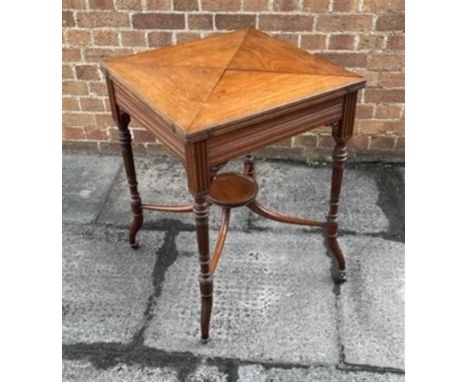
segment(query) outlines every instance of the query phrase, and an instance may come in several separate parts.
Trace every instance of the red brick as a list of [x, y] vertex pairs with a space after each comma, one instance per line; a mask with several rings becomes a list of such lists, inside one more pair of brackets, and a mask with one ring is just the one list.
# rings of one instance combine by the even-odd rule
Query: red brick
[[96, 62], [98, 63], [107, 58], [120, 55], [128, 54], [132, 53], [132, 50], [128, 48], [86, 48], [84, 51], [84, 57], [86, 62]]
[[389, 149], [393, 149], [395, 142], [395, 137], [391, 137], [383, 136], [375, 137], [374, 135], [371, 140], [370, 149], [384, 149], [388, 150]]
[[115, 127], [115, 123], [112, 118], [112, 116], [108, 113], [97, 113], [95, 114], [96, 126], [97, 126], [102, 129], [109, 127]]
[[364, 34], [366, 35], [361, 35], [359, 38], [358, 49], [361, 50], [371, 49], [372, 50], [380, 50], [384, 49], [385, 41], [385, 37], [381, 35], [370, 35]]
[[62, 139], [71, 140], [78, 140], [83, 139], [85, 138], [84, 133], [84, 131], [82, 127], [62, 127]]
[[147, 10], [170, 10], [171, 8], [171, 0], [146, 0], [146, 6]]
[[314, 16], [294, 15], [264, 15], [260, 14], [259, 17], [259, 25], [260, 29], [274, 31], [311, 31], [313, 27], [314, 20]]
[[98, 12], [77, 12], [77, 23], [79, 27], [86, 28], [98, 28], [103, 27], [107, 28], [116, 27], [129, 27], [130, 25], [129, 17], [127, 13], [119, 13], [112, 11], [100, 11]]
[[98, 80], [100, 79], [100, 75], [98, 67], [94, 65], [76, 65], [75, 68], [77, 79], [82, 80]]
[[115, 127], [108, 127], [107, 130], [107, 134], [110, 140], [113, 141], [119, 141], [120, 135], [119, 137], [119, 132], [118, 128], [114, 126]]
[[369, 88], [373, 87], [377, 87], [379, 84], [379, 72], [370, 71], [364, 70], [356, 70], [354, 71], [366, 78], [366, 86]]
[[88, 94], [88, 90], [87, 83], [84, 81], [63, 81], [62, 84], [62, 94], [65, 95], [86, 95]]
[[86, 0], [62, 0], [62, 9], [86, 9]]
[[91, 44], [91, 34], [89, 31], [85, 30], [80, 30], [70, 29], [65, 31], [65, 38], [68, 45], [74, 46], [78, 46], [87, 45]]
[[94, 44], [98, 46], [117, 46], [119, 45], [119, 41], [118, 32], [114, 31], [110, 31], [94, 30], [92, 34], [93, 34], [93, 36]]
[[138, 31], [121, 31], [120, 34], [121, 40], [121, 44], [124, 46], [135, 47], [135, 46], [140, 47], [147, 46], [146, 32]]
[[94, 114], [90, 113], [67, 112], [66, 113], [65, 111], [62, 115], [62, 124], [67, 127], [78, 126], [84, 127], [87, 126], [95, 126], [95, 123]]
[[355, 135], [349, 140], [348, 147], [349, 149], [360, 150], [367, 150], [369, 146], [369, 139], [370, 137], [366, 135]]
[[364, 0], [364, 11], [369, 12], [378, 12], [399, 11], [404, 11], [404, 6], [405, 0]]
[[215, 24], [217, 29], [226, 30], [238, 29], [247, 27], [251, 26], [255, 26], [256, 19], [255, 15], [228, 14], [215, 14]]
[[389, 35], [387, 39], [387, 43], [386, 47], [387, 49], [396, 50], [404, 50], [405, 48], [405, 39], [403, 35]]
[[405, 93], [404, 89], [383, 89], [369, 88], [365, 90], [365, 101], [369, 103], [403, 103], [405, 98]]
[[373, 105], [363, 104], [358, 104], [356, 107], [356, 118], [363, 119], [368, 119], [373, 117], [374, 113], [374, 109]]
[[198, 11], [199, 9], [198, 4], [198, 0], [173, 0], [173, 4], [174, 10], [187, 11]]
[[367, 67], [367, 55], [364, 53], [321, 53], [320, 55], [329, 60], [337, 64], [342, 65], [348, 67]]
[[108, 92], [107, 87], [105, 82], [90, 82], [88, 83], [89, 89], [89, 93], [90, 95], [99, 96], [107, 96]]
[[288, 43], [297, 47], [298, 45], [298, 36], [297, 34], [289, 33], [273, 33], [272, 36]]
[[115, 1], [115, 5], [118, 10], [142, 10], [142, 0], [113, 0]]
[[400, 54], [375, 54], [369, 56], [369, 64], [368, 68], [371, 70], [398, 71], [402, 70], [404, 66], [404, 56]]
[[181, 32], [175, 34], [176, 39], [176, 43], [179, 43], [191, 41], [198, 39], [202, 36], [201, 35], [200, 33], [190, 32]]
[[169, 45], [173, 44], [172, 43], [172, 33], [166, 32], [149, 32], [148, 35], [148, 45], [151, 47], [159, 47]]
[[150, 142], [154, 143], [156, 140], [155, 136], [151, 133], [146, 130], [140, 129], [132, 129], [132, 133], [134, 141], [137, 142]]
[[80, 49], [78, 48], [62, 48], [62, 61], [65, 62], [76, 62], [81, 61], [81, 56]]
[[80, 98], [81, 110], [84, 111], [96, 111], [98, 112], [105, 111], [104, 105], [101, 99], [97, 98], [90, 97], [84, 98], [86, 97], [82, 97]]
[[191, 29], [209, 29], [209, 30], [213, 29], [213, 18], [212, 14], [189, 14], [188, 17], [188, 28]]
[[394, 134], [397, 132], [401, 131], [404, 127], [403, 123], [398, 121], [384, 121], [373, 119], [375, 120], [360, 120], [359, 125], [359, 133], [364, 134]]
[[299, 10], [300, 2], [299, 0], [273, 0], [273, 10], [276, 11], [292, 11]]
[[383, 15], [378, 17], [376, 24], [376, 31], [405, 31], [405, 18], [403, 14], [401, 15]]
[[344, 35], [331, 35], [329, 39], [329, 44], [328, 48], [332, 50], [352, 50], [354, 49], [355, 37], [354, 35], [348, 35], [342, 34]]
[[395, 149], [398, 150], [404, 150], [405, 148], [405, 137], [403, 136], [398, 136], [397, 139], [395, 146]]
[[324, 35], [320, 35], [317, 34], [313, 35], [302, 35], [301, 42], [301, 47], [302, 49], [313, 50], [320, 50], [325, 49], [326, 45], [326, 36]]
[[268, 11], [269, 9], [269, 0], [248, 0], [243, 2], [243, 10], [246, 11]]
[[382, 72], [381, 75], [380, 81], [380, 85], [386, 88], [400, 88], [404, 87], [405, 83], [405, 77], [404, 73], [400, 72]]
[[212, 11], [239, 11], [241, 7], [241, 0], [201, 0], [201, 5], [203, 10]]
[[62, 97], [62, 110], [67, 111], [76, 111], [80, 110], [80, 106], [77, 98], [73, 97]]
[[67, 28], [75, 26], [75, 20], [73, 14], [73, 12], [69, 11], [62, 11], [62, 26], [63, 28]]
[[134, 28], [139, 29], [185, 29], [185, 18], [183, 14], [173, 14], [151, 13], [137, 13], [132, 15], [132, 24]]
[[91, 9], [110, 10], [114, 9], [113, 1], [111, 0], [88, 0], [89, 2], [89, 8]]
[[376, 109], [375, 116], [375, 118], [384, 119], [399, 119], [401, 114], [402, 108], [400, 105], [383, 104], [379, 104]]
[[304, 0], [303, 5], [303, 10], [313, 12], [317, 13], [326, 12], [328, 11], [329, 4], [329, 0]]
[[358, 11], [359, 7], [359, 0], [333, 0], [333, 3], [332, 10], [336, 12], [353, 12]]
[[323, 31], [330, 31], [334, 32], [341, 31], [365, 31], [371, 29], [372, 25], [372, 15], [320, 15], [317, 22], [316, 29]]
[[84, 128], [86, 139], [91, 140], [107, 140], [107, 134], [106, 129], [97, 128], [93, 127], [86, 127]]
[[73, 66], [68, 64], [62, 64], [62, 79], [74, 79], [74, 73]]

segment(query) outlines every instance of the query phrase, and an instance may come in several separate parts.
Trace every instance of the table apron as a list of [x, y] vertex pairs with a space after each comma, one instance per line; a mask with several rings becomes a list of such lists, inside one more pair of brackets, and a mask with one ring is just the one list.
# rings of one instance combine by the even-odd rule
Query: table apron
[[207, 139], [208, 157], [209, 165], [212, 166], [265, 147], [285, 139], [305, 132], [318, 127], [338, 121], [343, 117], [343, 98], [341, 98], [331, 100], [286, 114], [279, 116], [223, 134], [211, 137]]
[[116, 100], [118, 105], [131, 115], [131, 117], [139, 122], [146, 128], [155, 135], [155, 137], [163, 143], [183, 161], [185, 161], [185, 141], [173, 131], [176, 130], [171, 126], [148, 106], [125, 89], [116, 82], [114, 82]]

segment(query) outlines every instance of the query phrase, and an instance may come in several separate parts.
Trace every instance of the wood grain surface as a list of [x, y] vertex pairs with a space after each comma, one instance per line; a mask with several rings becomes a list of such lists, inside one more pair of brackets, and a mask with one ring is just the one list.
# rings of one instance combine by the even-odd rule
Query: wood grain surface
[[104, 62], [104, 66], [110, 78], [123, 87], [141, 102], [148, 106], [186, 139], [208, 136], [232, 121], [254, 118], [261, 114], [287, 107], [292, 103], [303, 102], [332, 93], [362, 87], [365, 81], [362, 77], [326, 60], [310, 54], [287, 43], [274, 38], [253, 28], [249, 28], [178, 45], [111, 59]]

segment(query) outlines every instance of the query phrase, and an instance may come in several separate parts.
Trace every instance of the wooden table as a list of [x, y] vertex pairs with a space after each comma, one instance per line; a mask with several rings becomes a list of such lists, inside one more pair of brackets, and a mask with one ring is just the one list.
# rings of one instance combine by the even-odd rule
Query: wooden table
[[[124, 161], [132, 202], [133, 222], [130, 228], [129, 239], [131, 247], [137, 248], [136, 235], [143, 223], [143, 210], [174, 212], [194, 212], [200, 264], [201, 316], [201, 338], [203, 343], [209, 339], [209, 326], [212, 307], [213, 278], [224, 244], [229, 222], [230, 208], [245, 206], [264, 217], [283, 222], [323, 228], [328, 248], [336, 260], [335, 281], [345, 281], [345, 260], [337, 241], [337, 216], [347, 141], [352, 136], [357, 92], [364, 87], [365, 81], [362, 77], [257, 30], [250, 28], [177, 45], [107, 60], [103, 65], [107, 80], [113, 118], [119, 128]], [[251, 153], [289, 137], [323, 125], [330, 125], [336, 144], [334, 149], [330, 205], [326, 222], [286, 216], [266, 209], [255, 200], [258, 188], [254, 178], [254, 163]], [[143, 204], [138, 191], [129, 129], [130, 115], [141, 123], [185, 163], [189, 189], [194, 197], [194, 204], [175, 206]], [[211, 258], [209, 249], [208, 216], [210, 203], [220, 205], [223, 209], [220, 233]], [[217, 172], [227, 161], [246, 154], [243, 174]]]

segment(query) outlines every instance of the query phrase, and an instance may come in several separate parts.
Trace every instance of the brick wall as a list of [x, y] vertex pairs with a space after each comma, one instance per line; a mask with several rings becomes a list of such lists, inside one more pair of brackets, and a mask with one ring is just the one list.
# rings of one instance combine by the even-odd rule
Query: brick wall
[[[63, 131], [64, 148], [105, 152], [117, 152], [117, 131], [110, 116], [106, 87], [98, 67], [99, 62], [106, 57], [140, 51], [201, 37], [222, 31], [252, 26], [277, 36], [313, 53], [318, 53], [367, 77], [367, 88], [361, 92], [357, 113], [356, 128], [357, 134], [350, 143], [351, 160], [402, 160], [404, 156], [404, 0], [398, 0], [118, 0], [63, 0]], [[327, 158], [333, 143], [328, 128], [322, 128], [311, 133], [288, 140], [264, 152], [264, 156], [311, 160]], [[160, 153], [165, 151], [144, 128], [133, 123], [132, 128], [136, 153]]]

